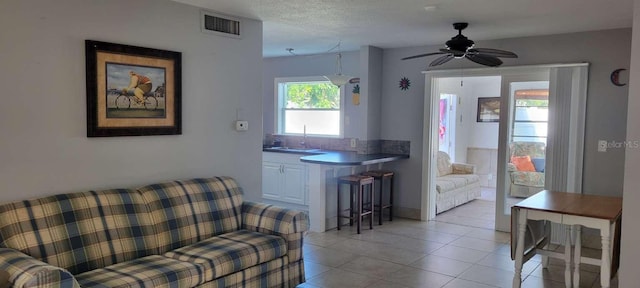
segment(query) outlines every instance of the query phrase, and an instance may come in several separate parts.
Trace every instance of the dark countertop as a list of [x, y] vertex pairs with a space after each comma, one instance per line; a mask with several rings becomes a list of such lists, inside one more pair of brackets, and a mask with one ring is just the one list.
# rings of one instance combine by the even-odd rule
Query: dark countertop
[[342, 165], [346, 166], [369, 165], [405, 159], [409, 159], [409, 155], [391, 154], [380, 153], [376, 154], [357, 154], [356, 152], [348, 151], [334, 151], [317, 149], [305, 151], [296, 151], [295, 149], [285, 150], [266, 148], [262, 150], [266, 152], [289, 153], [301, 154], [300, 162], [327, 165]]

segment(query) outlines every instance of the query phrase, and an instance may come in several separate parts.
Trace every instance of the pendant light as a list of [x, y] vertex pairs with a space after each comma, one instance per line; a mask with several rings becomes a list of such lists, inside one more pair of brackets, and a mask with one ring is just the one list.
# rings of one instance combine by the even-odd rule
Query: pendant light
[[336, 74], [323, 76], [333, 84], [339, 87], [346, 84], [349, 80], [353, 78], [353, 77], [345, 75], [342, 74], [342, 70], [341, 59], [342, 58], [340, 50], [340, 41], [337, 46], [338, 48], [338, 52], [336, 60]]

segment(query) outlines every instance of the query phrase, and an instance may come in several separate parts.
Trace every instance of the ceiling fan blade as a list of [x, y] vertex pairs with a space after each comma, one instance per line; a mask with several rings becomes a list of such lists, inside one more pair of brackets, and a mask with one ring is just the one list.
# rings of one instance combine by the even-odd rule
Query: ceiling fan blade
[[518, 57], [515, 53], [508, 51], [496, 49], [486, 48], [472, 48], [474, 49], [469, 49], [468, 53], [475, 54], [482, 54], [490, 56], [498, 57], [503, 58], [518, 58]]
[[481, 54], [474, 54], [476, 55], [470, 54], [468, 54], [464, 56], [470, 60], [476, 63], [487, 66], [493, 67], [500, 66], [503, 62], [499, 59], [497, 57]]
[[429, 66], [431, 67], [441, 65], [455, 58], [453, 54], [448, 54], [438, 58], [431, 62]]
[[422, 54], [406, 57], [401, 59], [401, 60], [405, 60], [419, 58], [428, 56], [437, 55], [446, 54], [443, 52], [433, 52], [431, 53]]

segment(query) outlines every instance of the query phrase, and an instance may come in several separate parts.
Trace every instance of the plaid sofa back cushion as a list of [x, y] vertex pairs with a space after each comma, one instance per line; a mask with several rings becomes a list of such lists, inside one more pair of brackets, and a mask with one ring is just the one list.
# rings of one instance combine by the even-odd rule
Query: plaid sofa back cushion
[[119, 190], [92, 191], [77, 193], [64, 194], [0, 205], [0, 246], [17, 250], [49, 264], [66, 269], [74, 275], [91, 270], [153, 254], [155, 241], [154, 230], [147, 208], [140, 194], [133, 190], [117, 189]]
[[145, 186], [138, 189], [141, 193], [148, 205], [152, 219], [155, 223], [158, 248], [157, 253], [161, 254], [217, 235], [240, 229], [243, 198], [242, 193], [235, 180], [229, 177], [216, 177], [214, 178], [183, 180]]

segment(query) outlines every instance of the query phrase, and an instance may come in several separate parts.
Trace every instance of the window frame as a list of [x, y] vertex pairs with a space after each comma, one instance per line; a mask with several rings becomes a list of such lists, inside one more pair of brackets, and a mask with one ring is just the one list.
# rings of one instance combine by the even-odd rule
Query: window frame
[[[280, 77], [274, 78], [274, 133], [278, 135], [300, 136], [304, 134], [300, 133], [284, 133], [285, 129], [284, 113], [286, 109], [284, 104], [284, 96], [280, 90], [280, 85], [285, 83], [300, 82], [321, 82], [330, 83], [324, 76], [308, 76], [306, 77]], [[317, 134], [313, 134], [307, 133], [307, 136], [319, 137], [320, 138], [344, 138], [345, 110], [345, 97], [346, 99], [345, 90], [346, 92], [345, 84], [339, 87], [340, 98], [339, 121], [339, 135]], [[300, 110], [309, 110], [320, 111], [324, 110], [329, 111], [333, 111], [333, 109], [297, 109]]]
[[547, 121], [531, 120], [516, 120], [517, 116], [516, 114], [519, 108], [528, 107], [547, 108], [547, 112], [548, 114], [549, 102], [549, 98], [544, 99], [548, 102], [546, 106], [534, 105], [536, 106], [529, 106], [517, 105], [518, 98], [514, 99], [513, 117], [512, 126], [512, 131], [514, 131], [511, 136], [511, 141], [515, 141], [514, 138], [529, 138], [533, 140], [530, 141], [535, 141], [533, 139], [544, 138], [546, 144], [548, 138], [548, 130], [546, 136], [524, 135], [515, 135], [515, 127], [517, 123], [544, 123], [548, 125], [549, 119], [547, 114]]

